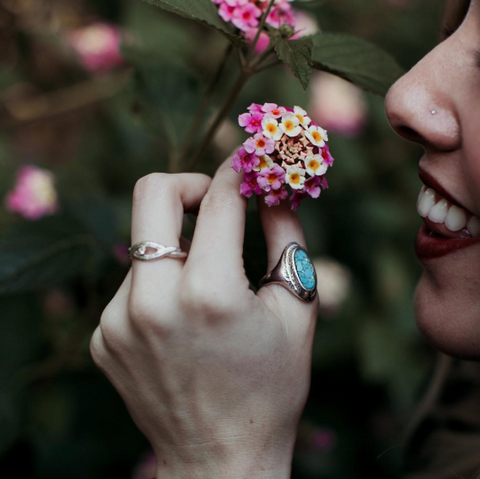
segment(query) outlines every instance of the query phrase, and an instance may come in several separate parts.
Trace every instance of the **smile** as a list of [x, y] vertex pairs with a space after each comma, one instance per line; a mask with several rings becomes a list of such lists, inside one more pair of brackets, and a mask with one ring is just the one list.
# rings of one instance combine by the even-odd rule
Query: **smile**
[[447, 199], [431, 187], [423, 186], [417, 202], [417, 211], [423, 219], [424, 223], [417, 236], [416, 243], [416, 252], [419, 259], [428, 259], [441, 257], [472, 245], [480, 243], [480, 219], [465, 209]]

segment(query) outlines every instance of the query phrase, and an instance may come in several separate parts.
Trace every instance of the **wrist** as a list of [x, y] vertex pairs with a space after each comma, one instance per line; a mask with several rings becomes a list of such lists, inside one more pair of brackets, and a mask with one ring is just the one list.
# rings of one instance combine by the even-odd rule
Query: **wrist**
[[163, 450], [157, 452], [157, 478], [164, 479], [291, 479], [291, 467], [295, 438], [281, 441], [277, 438], [273, 437], [259, 443], [253, 441], [247, 436], [237, 437], [217, 443], [206, 443], [176, 447], [168, 452]]

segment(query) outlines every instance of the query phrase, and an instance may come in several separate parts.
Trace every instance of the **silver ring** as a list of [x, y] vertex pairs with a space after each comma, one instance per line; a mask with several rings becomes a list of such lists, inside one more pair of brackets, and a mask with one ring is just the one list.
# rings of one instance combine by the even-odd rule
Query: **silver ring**
[[315, 300], [317, 293], [317, 278], [315, 269], [313, 264], [305, 250], [298, 243], [292, 242], [286, 246], [281, 256], [279, 261], [273, 270], [261, 279], [259, 286], [260, 288], [269, 284], [278, 284], [284, 287], [301, 300], [308, 302]]
[[[131, 259], [135, 258], [140, 260], [145, 261], [167, 257], [176, 258], [185, 258], [188, 254], [180, 249], [179, 247], [171, 246], [167, 246], [151, 241], [147, 241], [143, 242], [139, 242], [135, 244], [128, 249], [129, 258]], [[152, 249], [156, 251], [147, 254], [147, 249]]]

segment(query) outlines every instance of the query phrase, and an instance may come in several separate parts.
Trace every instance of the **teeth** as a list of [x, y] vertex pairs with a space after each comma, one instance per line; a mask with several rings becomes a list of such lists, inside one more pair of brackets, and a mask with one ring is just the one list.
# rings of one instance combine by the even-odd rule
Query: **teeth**
[[472, 216], [469, 221], [467, 225], [467, 228], [470, 233], [473, 237], [480, 237], [480, 219], [474, 216]]
[[417, 210], [421, 217], [427, 217], [431, 221], [438, 224], [443, 224], [450, 232], [458, 232], [466, 228], [473, 237], [480, 237], [480, 218], [471, 215], [462, 208], [453, 205], [448, 201], [442, 197], [432, 189], [423, 186], [420, 192], [417, 202]]
[[459, 231], [465, 228], [467, 224], [467, 219], [466, 212], [462, 209], [454, 205], [452, 205], [449, 210], [445, 220], [445, 225], [450, 231], [454, 232]]
[[423, 193], [420, 195], [417, 208], [419, 213], [421, 217], [427, 217], [430, 210], [434, 207], [435, 203], [435, 194], [433, 190], [424, 188], [426, 189], [422, 189]]
[[444, 223], [448, 213], [449, 204], [446, 199], [442, 199], [432, 208], [428, 214], [428, 218], [435, 223]]

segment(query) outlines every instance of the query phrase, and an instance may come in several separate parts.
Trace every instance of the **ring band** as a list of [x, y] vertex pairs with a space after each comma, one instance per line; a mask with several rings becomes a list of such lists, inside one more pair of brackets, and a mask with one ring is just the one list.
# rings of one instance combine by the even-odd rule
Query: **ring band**
[[[179, 247], [173, 246], [167, 246], [151, 241], [145, 241], [143, 242], [139, 242], [135, 244], [128, 249], [129, 258], [131, 259], [135, 258], [140, 260], [145, 261], [167, 257], [176, 258], [185, 258], [188, 254], [180, 249]], [[155, 250], [153, 253], [147, 253], [147, 248]]]
[[307, 253], [298, 243], [292, 242], [286, 246], [281, 256], [279, 261], [273, 270], [261, 279], [259, 286], [260, 288], [269, 284], [278, 284], [284, 287], [297, 297], [306, 302], [314, 301], [317, 295], [317, 278], [314, 266]]

